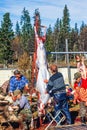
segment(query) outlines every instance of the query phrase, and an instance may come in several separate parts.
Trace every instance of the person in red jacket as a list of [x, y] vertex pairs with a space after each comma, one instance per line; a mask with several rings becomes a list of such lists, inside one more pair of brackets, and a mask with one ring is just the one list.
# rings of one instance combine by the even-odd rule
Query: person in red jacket
[[76, 103], [76, 101], [79, 102], [80, 106], [80, 112], [81, 120], [82, 124], [86, 124], [86, 120], [85, 116], [86, 118], [87, 106], [87, 78], [85, 79], [83, 79], [80, 72], [76, 72], [74, 75], [75, 82], [74, 83], [74, 92], [75, 90], [74, 95], [74, 103]]
[[81, 73], [80, 72], [76, 72], [74, 75], [75, 82], [74, 83], [74, 89], [76, 89], [76, 87], [80, 87], [86, 89], [87, 89], [87, 77], [86, 79], [82, 78]]

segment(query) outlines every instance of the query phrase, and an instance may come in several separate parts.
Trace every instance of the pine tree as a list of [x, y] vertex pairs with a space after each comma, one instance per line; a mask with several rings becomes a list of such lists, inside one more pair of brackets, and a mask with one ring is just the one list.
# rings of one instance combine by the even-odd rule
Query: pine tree
[[65, 34], [65, 38], [68, 38], [68, 34], [70, 31], [70, 24], [69, 11], [67, 7], [67, 5], [65, 5], [63, 12], [63, 30]]
[[60, 22], [58, 18], [56, 22], [57, 23], [55, 23], [53, 35], [54, 39], [53, 37], [54, 41], [53, 45], [54, 44], [55, 51], [59, 51], [59, 36], [60, 26]]
[[[69, 41], [69, 46], [68, 50], [72, 52], [73, 51], [79, 51], [79, 47], [78, 44], [79, 46], [78, 41], [79, 36], [78, 38], [78, 32], [76, 28], [72, 28], [72, 29], [69, 36], [69, 40], [68, 43]], [[70, 59], [74, 59], [75, 58], [75, 54], [70, 54], [69, 57], [70, 55]]]
[[[67, 7], [67, 5], [65, 5], [63, 12], [63, 16], [61, 21], [60, 19], [60, 28], [59, 41], [59, 50], [61, 51], [65, 51], [65, 47], [66, 49], [65, 44], [65, 39], [69, 39], [70, 25], [69, 11]], [[68, 44], [68, 46], [69, 46], [69, 45]]]
[[82, 23], [80, 27], [80, 30], [81, 32], [82, 28], [83, 30], [86, 25], [83, 20]]
[[1, 32], [0, 39], [0, 45], [1, 47], [0, 52], [2, 53], [1, 58], [4, 63], [4, 60], [7, 65], [7, 63], [11, 63], [12, 62], [12, 58], [13, 52], [11, 46], [12, 41], [14, 37], [14, 33], [12, 29], [12, 24], [10, 18], [10, 13], [5, 13], [3, 16], [3, 22], [2, 20], [1, 25], [0, 34]]
[[29, 47], [29, 40], [31, 37], [32, 27], [30, 17], [28, 10], [27, 11], [24, 7], [21, 18], [21, 35], [22, 33], [21, 38], [22, 38], [21, 41], [22, 39], [21, 43], [22, 41], [23, 50], [28, 52], [29, 50], [28, 51]]
[[79, 37], [79, 50], [82, 51], [87, 51], [87, 26], [85, 26], [81, 31]]
[[18, 22], [17, 20], [16, 27], [16, 33], [15, 31], [16, 36], [20, 36], [21, 34], [20, 27]]
[[69, 51], [79, 51], [78, 48], [79, 50], [78, 41], [79, 36], [79, 32], [78, 28], [77, 23], [75, 23], [75, 27], [73, 28], [72, 29], [69, 36]]
[[53, 44], [53, 35], [51, 25], [49, 25], [49, 28], [47, 30], [47, 34], [46, 47], [47, 51], [52, 52], [50, 51], [54, 51]]

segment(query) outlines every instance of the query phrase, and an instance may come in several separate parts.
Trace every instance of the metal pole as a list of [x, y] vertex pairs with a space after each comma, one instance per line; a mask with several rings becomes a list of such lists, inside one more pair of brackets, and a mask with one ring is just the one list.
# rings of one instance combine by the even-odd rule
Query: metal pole
[[48, 52], [48, 54], [68, 54], [66, 53], [71, 54], [87, 54], [87, 52], [81, 52], [83, 51], [75, 52], [69, 52], [65, 51], [67, 52]]
[[[69, 55], [70, 54], [66, 53], [66, 59], [67, 63], [68, 75], [68, 79], [70, 85], [71, 83], [71, 77], [70, 66], [69, 59]], [[68, 41], [69, 40], [65, 39], [66, 47], [66, 52], [68, 52]]]

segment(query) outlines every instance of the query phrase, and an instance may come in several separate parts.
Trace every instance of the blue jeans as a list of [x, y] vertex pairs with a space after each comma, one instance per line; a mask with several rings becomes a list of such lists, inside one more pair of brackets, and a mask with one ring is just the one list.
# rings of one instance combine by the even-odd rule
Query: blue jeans
[[56, 103], [55, 104], [55, 109], [56, 113], [58, 110], [62, 110], [64, 113], [66, 117], [66, 120], [68, 124], [71, 124], [71, 116], [69, 110], [67, 99], [66, 93], [62, 93], [58, 94], [60, 93], [55, 93], [54, 95], [54, 99]]

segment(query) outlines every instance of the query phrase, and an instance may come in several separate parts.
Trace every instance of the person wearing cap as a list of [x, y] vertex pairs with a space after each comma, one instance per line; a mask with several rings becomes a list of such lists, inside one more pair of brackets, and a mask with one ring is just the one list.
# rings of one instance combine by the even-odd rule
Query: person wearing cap
[[29, 102], [26, 97], [26, 96], [23, 95], [21, 91], [17, 89], [17, 90], [14, 91], [14, 96], [13, 97], [14, 103], [12, 107], [15, 111], [16, 109], [18, 114], [18, 119], [24, 122], [25, 124], [26, 122], [27, 130], [30, 128], [28, 128], [29, 124], [31, 121], [32, 115]]
[[[58, 72], [58, 70], [57, 65], [53, 64], [50, 66], [50, 70], [52, 74], [48, 82], [47, 87], [47, 91], [50, 95], [51, 96], [53, 97], [55, 102], [55, 106], [54, 107], [56, 112], [58, 112], [58, 110], [62, 110], [65, 114], [66, 118], [66, 122], [67, 124], [71, 124], [71, 116], [69, 110], [68, 104], [66, 91], [66, 87], [64, 81], [64, 79], [62, 73]], [[59, 121], [58, 118], [57, 121]]]
[[74, 85], [74, 89], [76, 89], [76, 87], [80, 87], [86, 89], [87, 89], [87, 77], [86, 79], [82, 78], [82, 76], [80, 72], [76, 72], [74, 75], [74, 81], [75, 79]]
[[29, 82], [28, 79], [24, 76], [23, 76], [19, 70], [15, 70], [14, 72], [14, 76], [12, 76], [9, 82], [9, 93], [12, 97], [13, 96], [13, 92], [17, 89], [21, 90], [25, 90], [23, 89], [28, 90], [29, 89], [28, 84], [29, 86]]
[[80, 110], [81, 122], [82, 124], [86, 124], [86, 120], [85, 116], [86, 118], [87, 106], [87, 90], [86, 92], [87, 88], [87, 77], [86, 79], [82, 78], [82, 76], [80, 72], [76, 72], [74, 75], [74, 81], [75, 79], [74, 86], [74, 92], [75, 90], [74, 95], [74, 99], [73, 103], [76, 104], [76, 100], [78, 102], [80, 106]]

